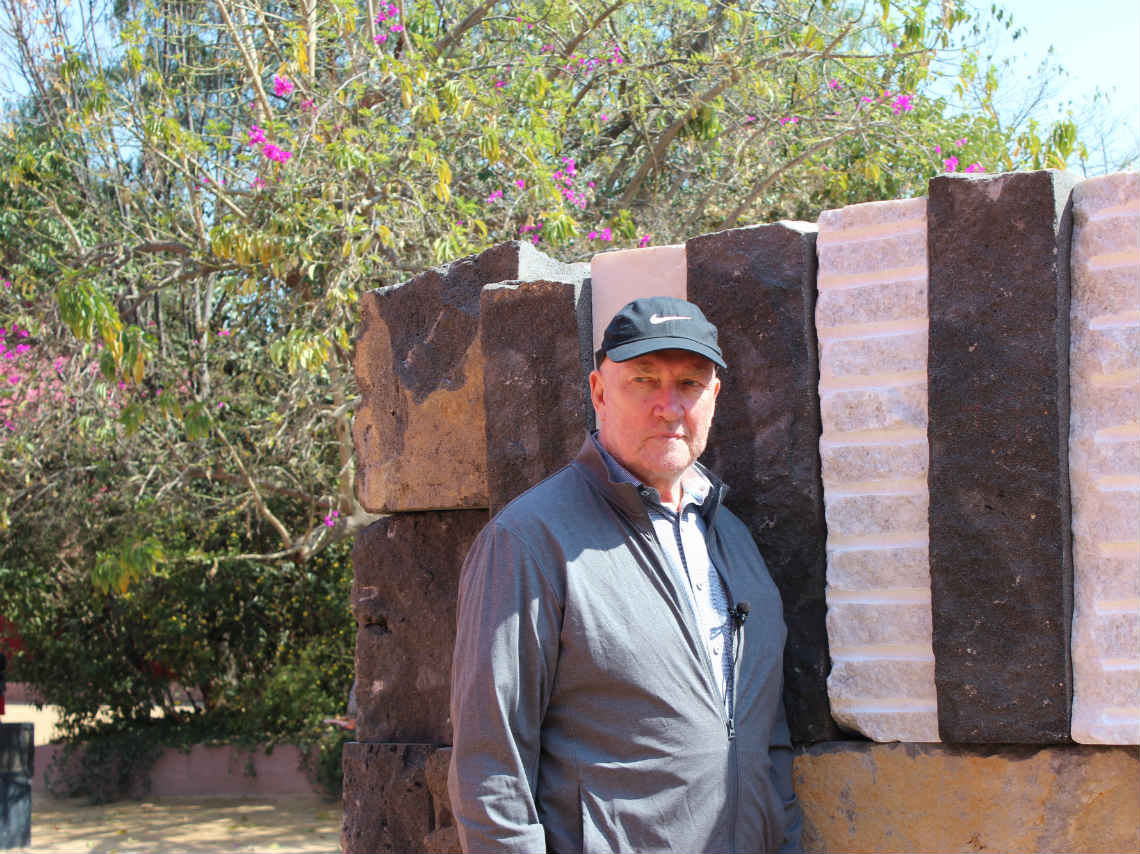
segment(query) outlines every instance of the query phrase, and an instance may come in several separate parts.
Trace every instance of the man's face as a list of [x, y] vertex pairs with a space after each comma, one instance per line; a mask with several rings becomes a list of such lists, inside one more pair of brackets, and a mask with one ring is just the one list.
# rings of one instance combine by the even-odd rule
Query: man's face
[[704, 450], [720, 387], [713, 362], [687, 350], [671, 349], [659, 351], [622, 362], [615, 362], [607, 358], [590, 376], [591, 395], [597, 418], [602, 445], [629, 471], [660, 492], [663, 499], [674, 500], [680, 497], [673, 494], [683, 474]]

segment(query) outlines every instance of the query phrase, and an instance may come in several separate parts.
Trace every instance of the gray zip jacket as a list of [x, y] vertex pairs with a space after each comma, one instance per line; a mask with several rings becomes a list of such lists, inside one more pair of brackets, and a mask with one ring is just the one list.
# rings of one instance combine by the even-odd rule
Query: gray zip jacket
[[732, 602], [748, 601], [752, 611], [735, 633], [735, 720], [729, 719], [682, 579], [665, 558], [636, 484], [614, 482], [589, 436], [574, 461], [506, 506], [477, 537], [462, 568], [451, 698], [454, 743], [449, 778], [450, 798], [464, 852], [762, 852], [799, 849], [801, 820], [792, 782], [792, 750], [782, 702], [782, 656], [786, 633], [779, 594], [746, 527], [721, 504], [726, 487], [716, 479], [701, 510], [707, 526], [710, 558], [725, 581]]

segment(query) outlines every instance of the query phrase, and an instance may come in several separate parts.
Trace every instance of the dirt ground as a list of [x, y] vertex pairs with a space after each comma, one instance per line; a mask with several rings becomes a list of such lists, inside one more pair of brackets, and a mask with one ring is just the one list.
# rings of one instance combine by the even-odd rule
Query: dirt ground
[[305, 854], [332, 854], [340, 851], [339, 838], [343, 814], [341, 804], [328, 802], [315, 796], [272, 800], [174, 799], [159, 801], [123, 801], [94, 807], [81, 800], [57, 800], [40, 795], [33, 797], [32, 810], [31, 847], [13, 849], [19, 852], [65, 852], [69, 854], [130, 852], [301, 852]]
[[[299, 852], [303, 854], [340, 854], [339, 839], [344, 812], [340, 803], [325, 800], [316, 795], [264, 799], [174, 798], [159, 800], [127, 800], [105, 805], [91, 805], [82, 799], [55, 799], [38, 792], [33, 794], [32, 809], [31, 846], [12, 850], [33, 854], [63, 852], [67, 854], [148, 852]], [[35, 744], [46, 744], [54, 737], [55, 710], [48, 706], [40, 710], [29, 704], [9, 704], [3, 720], [35, 723]]]

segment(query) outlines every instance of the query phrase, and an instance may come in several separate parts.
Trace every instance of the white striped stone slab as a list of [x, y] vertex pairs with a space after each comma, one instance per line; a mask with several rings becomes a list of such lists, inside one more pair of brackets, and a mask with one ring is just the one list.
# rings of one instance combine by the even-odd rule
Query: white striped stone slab
[[1073, 192], [1074, 231], [1072, 245], [1070, 375], [1071, 410], [1069, 456], [1073, 514], [1074, 600], [1072, 647], [1074, 692], [1071, 734], [1076, 742], [1095, 744], [1140, 744], [1140, 175], [1131, 172], [1084, 180]]
[[928, 543], [927, 349], [928, 337], [925, 199], [857, 205], [820, 214], [817, 247], [819, 262], [816, 326], [820, 354], [821, 466], [828, 531], [827, 626], [832, 665], [827, 691], [836, 722], [878, 741], [939, 741], [931, 632], [931, 603]]

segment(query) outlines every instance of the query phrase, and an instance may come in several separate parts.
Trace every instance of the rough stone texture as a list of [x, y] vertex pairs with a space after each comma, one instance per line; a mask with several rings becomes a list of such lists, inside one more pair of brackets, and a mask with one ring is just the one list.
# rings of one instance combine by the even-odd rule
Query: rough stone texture
[[727, 364], [708, 448], [702, 460], [729, 484], [728, 505], [750, 529], [781, 592], [789, 634], [784, 656], [785, 702], [793, 739], [804, 743], [837, 737], [839, 731], [830, 717], [826, 688], [828, 662], [824, 599], [825, 537], [818, 446], [820, 432], [815, 335], [811, 320], [815, 293], [815, 225], [790, 222], [729, 230], [693, 238], [686, 243], [688, 295], [716, 326]]
[[512, 280], [582, 281], [587, 272], [584, 264], [566, 265], [545, 256], [528, 243], [511, 242], [424, 272], [405, 283], [370, 291], [361, 298], [361, 327], [353, 363], [361, 395], [353, 426], [357, 465], [356, 489], [359, 500], [371, 512], [486, 507], [488, 502], [484, 431], [483, 388], [484, 359], [478, 334], [480, 289], [486, 284]]
[[447, 790], [447, 777], [452, 748], [442, 748], [430, 755], [425, 768], [425, 774], [433, 805], [435, 829], [423, 839], [423, 850], [431, 854], [460, 854], [461, 849]]
[[391, 743], [371, 744], [347, 742], [343, 749], [344, 795], [344, 817], [341, 835], [341, 847], [345, 854], [374, 854], [378, 852], [405, 852], [421, 850], [423, 838], [435, 830], [433, 807], [425, 776], [425, 765], [434, 748], [428, 745]]
[[487, 475], [491, 513], [495, 513], [510, 500], [566, 464], [575, 455], [584, 439], [589, 405], [588, 387], [581, 359], [578, 325], [581, 288], [569, 283], [543, 282], [493, 284], [483, 289], [481, 300], [481, 345], [486, 361], [484, 372], [484, 410], [486, 414]]
[[1072, 284], [1070, 362], [1071, 415], [1069, 437], [1069, 468], [1073, 513], [1074, 607], [1072, 648], [1073, 662], [1073, 738], [1081, 743], [1140, 744], [1140, 422], [1140, 175], [1131, 172], [1082, 181], [1073, 192]]
[[1070, 738], [1072, 567], [1067, 460], [1069, 421], [1068, 401], [1070, 193], [1076, 179], [1067, 173], [1041, 171], [984, 177], [940, 176], [930, 182], [928, 249], [930, 269], [929, 428], [930, 453], [930, 545], [934, 639], [940, 734], [948, 742], [1054, 743]]
[[927, 334], [926, 200], [917, 199], [864, 204], [823, 212], [818, 222], [819, 298], [814, 318], [818, 338], [822, 435], [819, 444], [827, 528], [827, 626], [833, 665], [828, 683], [833, 715], [841, 724], [877, 740], [938, 741], [931, 625], [928, 539]]
[[795, 758], [796, 789], [804, 811], [804, 845], [806, 852], [1122, 852], [1140, 849], [1140, 757], [1134, 748], [1074, 747], [954, 747], [934, 745], [833, 742], [813, 747]]
[[451, 653], [454, 645], [458, 580], [461, 564], [469, 546], [488, 519], [487, 511], [441, 511], [399, 514], [383, 518], [358, 534], [352, 555], [354, 570], [352, 603], [358, 624], [355, 666], [358, 704], [356, 737], [363, 742], [386, 742], [390, 741], [450, 743], [451, 734], [449, 711]]
[[686, 266], [684, 245], [670, 245], [636, 249], [612, 251], [594, 255], [591, 261], [592, 307], [592, 351], [596, 351], [600, 345], [606, 327], [617, 311], [633, 299], [649, 296], [670, 296], [686, 298]]

